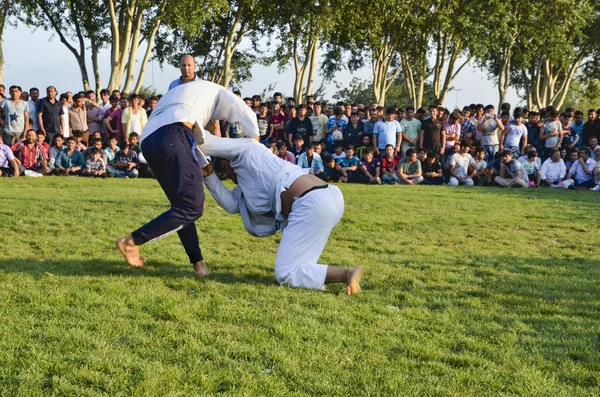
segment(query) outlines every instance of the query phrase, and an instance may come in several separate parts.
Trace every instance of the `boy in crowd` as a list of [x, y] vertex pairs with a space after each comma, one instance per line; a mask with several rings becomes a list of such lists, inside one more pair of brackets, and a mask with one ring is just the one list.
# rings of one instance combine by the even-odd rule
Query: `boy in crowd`
[[540, 186], [546, 186], [555, 187], [563, 181], [566, 175], [567, 169], [563, 160], [561, 159], [559, 150], [555, 150], [551, 155], [542, 165], [540, 171]]
[[421, 129], [421, 121], [415, 118], [414, 117], [415, 110], [413, 106], [408, 106], [406, 109], [406, 118], [404, 118], [399, 122], [403, 130], [402, 134], [401, 153], [401, 157], [406, 157], [406, 151], [411, 148], [416, 149], [419, 139], [419, 133]]
[[387, 184], [396, 184], [400, 183], [400, 179], [398, 173], [398, 167], [401, 160], [400, 156], [395, 155], [395, 150], [393, 144], [388, 144], [385, 148], [385, 155], [381, 158], [381, 162], [382, 180]]
[[67, 147], [63, 145], [65, 141], [61, 134], [56, 134], [53, 139], [52, 146], [49, 151], [49, 155], [48, 166], [51, 172], [55, 167], [55, 163], [57, 156]]
[[333, 159], [335, 160], [336, 164], [342, 159], [347, 156], [346, 155], [344, 151], [343, 146], [341, 142], [337, 142], [334, 146], [334, 152], [332, 155]]
[[128, 140], [130, 148], [130, 149], [134, 151], [139, 155], [140, 151], [139, 142], [139, 135], [135, 132], [133, 132], [129, 135]]
[[446, 179], [443, 175], [442, 167], [441, 163], [437, 159], [435, 153], [432, 151], [422, 163], [423, 180], [423, 184], [428, 185], [440, 185], [444, 184]]
[[268, 107], [265, 102], [258, 107], [257, 120], [258, 127], [260, 136], [260, 142], [268, 148], [268, 143], [271, 138], [273, 134], [273, 127], [272, 123], [271, 118], [268, 114]]
[[322, 104], [319, 102], [315, 102], [313, 106], [314, 112], [309, 118], [311, 120], [313, 132], [312, 138], [314, 144], [326, 138], [325, 129], [326, 129], [326, 125], [329, 119], [326, 115], [322, 114]]
[[398, 175], [400, 179], [400, 184], [412, 185], [420, 184], [423, 180], [421, 165], [420, 161], [417, 158], [417, 152], [413, 149], [408, 149], [406, 153], [406, 158], [400, 161], [398, 165]]
[[450, 157], [449, 178], [448, 186], [459, 186], [457, 185], [473, 186], [474, 184], [473, 178], [476, 174], [475, 162], [469, 153], [470, 149], [470, 143], [467, 141], [461, 141], [459, 152], [455, 153]]
[[83, 174], [84, 176], [93, 177], [97, 177], [106, 178], [108, 175], [106, 169], [106, 165], [101, 157], [101, 149], [93, 146], [90, 157], [87, 161], [85, 171]]
[[296, 156], [294, 156], [294, 154], [287, 150], [287, 144], [283, 141], [278, 141], [275, 143], [275, 147], [277, 151], [277, 156], [283, 160], [287, 161], [293, 164], [296, 164]]
[[46, 137], [45, 133], [41, 130], [38, 130], [36, 133], [37, 142], [41, 145], [47, 156], [49, 153], [50, 146], [46, 141]]
[[520, 158], [519, 160], [522, 164], [526, 175], [529, 181], [529, 187], [538, 187], [540, 183], [541, 179], [540, 167], [538, 163], [538, 155], [536, 150], [534, 148], [528, 152], [525, 160], [523, 162]]
[[[291, 149], [289, 149], [289, 150], [296, 160], [305, 150], [304, 143], [304, 138], [301, 136], [295, 136], [293, 141], [293, 145]], [[287, 148], [287, 143], [286, 146]]]
[[138, 158], [137, 153], [129, 148], [129, 144], [124, 143], [120, 145], [120, 151], [116, 154], [115, 158], [114, 167], [109, 168], [110, 173], [119, 178], [137, 178], [139, 174], [138, 168]]
[[298, 113], [297, 117], [292, 120], [287, 131], [286, 131], [288, 140], [291, 146], [292, 142], [292, 138], [299, 136], [303, 138], [303, 142], [310, 143], [312, 140], [313, 132], [312, 123], [310, 119], [306, 116], [307, 112], [306, 105], [302, 104], [298, 106]]
[[77, 150], [77, 143], [74, 137], [69, 137], [66, 142], [67, 148], [62, 151], [57, 157], [55, 163], [55, 168], [53, 172], [55, 175], [68, 176], [76, 176], [80, 175], [85, 167], [85, 162], [84, 157], [81, 151]]
[[528, 179], [522, 165], [518, 160], [514, 160], [512, 151], [508, 150], [504, 150], [502, 153], [502, 166], [499, 172], [499, 176], [495, 178], [495, 182], [499, 185], [505, 188], [517, 187], [526, 188], [528, 187]]
[[526, 154], [527, 141], [528, 137], [527, 128], [522, 123], [523, 118], [522, 113], [516, 112], [514, 115], [514, 121], [506, 125], [500, 138], [500, 151], [509, 150], [513, 153], [513, 157], [517, 158], [522, 155]]
[[333, 156], [329, 155], [323, 155], [324, 172], [318, 176], [328, 182], [334, 182], [338, 181], [338, 172], [336, 169], [336, 165]]
[[7, 177], [19, 177], [20, 173], [19, 167], [18, 163], [15, 158], [12, 151], [9, 146], [3, 143], [3, 137], [0, 133], [0, 176]]
[[84, 152], [87, 148], [88, 147], [83, 144], [83, 139], [84, 135], [82, 131], [76, 130], [72, 132], [72, 136], [74, 139], [76, 143], [76, 150], [81, 151], [79, 152]]
[[487, 162], [485, 161], [486, 153], [485, 149], [481, 146], [475, 147], [474, 164], [475, 170], [476, 172], [472, 179], [473, 179], [475, 185], [479, 186], [483, 184], [485, 181], [487, 173]]
[[320, 175], [324, 170], [324, 166], [320, 155], [316, 153], [317, 148], [321, 148], [319, 144], [310, 144], [306, 146], [306, 151], [299, 156], [296, 164], [300, 167], [304, 169], [310, 169], [314, 175], [320, 177]]
[[349, 145], [358, 146], [362, 137], [364, 133], [364, 126], [362, 121], [360, 120], [357, 112], [352, 112], [350, 118], [350, 123], [348, 123], [344, 129], [343, 136], [345, 145]]
[[340, 182], [354, 182], [357, 178], [356, 170], [358, 170], [359, 160], [354, 154], [354, 148], [352, 145], [348, 145], [345, 151], [345, 157], [339, 159], [336, 163], [336, 168], [338, 171], [338, 177]]
[[374, 184], [381, 184], [382, 182], [380, 175], [381, 169], [381, 165], [380, 160], [373, 156], [373, 151], [371, 148], [367, 148], [364, 153], [364, 157], [359, 161], [360, 178], [361, 182], [365, 183]]

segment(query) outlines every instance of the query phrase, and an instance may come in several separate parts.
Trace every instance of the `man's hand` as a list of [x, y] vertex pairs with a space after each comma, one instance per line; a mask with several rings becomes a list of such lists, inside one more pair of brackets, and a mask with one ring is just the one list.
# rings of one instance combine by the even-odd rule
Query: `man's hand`
[[214, 173], [214, 168], [212, 162], [209, 161], [208, 163], [202, 170], [203, 177], [207, 177], [212, 174]]

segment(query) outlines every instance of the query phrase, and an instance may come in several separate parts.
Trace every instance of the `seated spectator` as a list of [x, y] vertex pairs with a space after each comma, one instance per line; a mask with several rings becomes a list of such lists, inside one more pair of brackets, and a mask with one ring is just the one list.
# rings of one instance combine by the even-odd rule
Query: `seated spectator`
[[19, 170], [22, 175], [33, 177], [38, 177], [48, 173], [50, 171], [47, 165], [47, 156], [42, 146], [37, 141], [36, 131], [30, 128], [26, 133], [26, 139], [20, 142], [14, 143], [11, 149], [19, 165]]
[[400, 179], [400, 184], [415, 185], [421, 183], [423, 180], [421, 165], [420, 161], [417, 158], [417, 154], [415, 150], [411, 148], [406, 151], [406, 158], [400, 161], [398, 165], [398, 175]]
[[533, 149], [527, 153], [526, 161], [519, 160], [523, 166], [525, 172], [529, 181], [529, 187], [538, 187], [540, 183], [541, 179], [540, 167], [537, 162], [538, 158], [537, 150]]
[[346, 155], [344, 151], [343, 146], [341, 142], [337, 142], [334, 146], [334, 152], [332, 155], [336, 163], [340, 160], [346, 157]]
[[382, 179], [380, 178], [381, 166], [380, 160], [373, 155], [373, 149], [368, 147], [365, 151], [363, 159], [359, 161], [360, 178], [361, 182], [365, 183], [374, 184], [382, 184]]
[[333, 156], [329, 155], [323, 155], [324, 172], [318, 176], [328, 182], [334, 182], [338, 181], [338, 172], [336, 169], [336, 165]]
[[474, 184], [479, 186], [486, 182], [487, 172], [487, 162], [485, 161], [486, 155], [486, 150], [481, 146], [475, 147], [474, 153], [472, 157], [474, 156], [474, 165], [476, 173], [473, 177]]
[[368, 135], [363, 135], [362, 138], [362, 145], [357, 148], [356, 151], [356, 156], [359, 158], [363, 158], [366, 148], [372, 148], [371, 139], [372, 138]]
[[46, 137], [45, 133], [41, 130], [36, 131], [36, 137], [37, 141], [42, 147], [45, 153], [46, 157], [48, 157], [49, 153], [50, 146], [49, 145], [46, 141]]
[[69, 137], [66, 142], [67, 148], [62, 151], [57, 157], [55, 163], [55, 167], [52, 174], [66, 176], [68, 175], [75, 176], [79, 175], [84, 171], [85, 165], [85, 161], [82, 152], [76, 150], [77, 143], [74, 137]]
[[593, 172], [594, 178], [594, 183], [597, 185], [589, 190], [596, 191], [600, 191], [600, 162], [598, 161], [597, 161]]
[[[568, 172], [573, 164], [578, 161], [579, 155], [579, 149], [575, 148], [570, 152], [569, 156], [569, 160], [565, 162], [565, 165], [567, 169], [567, 173]], [[562, 160], [562, 155], [561, 158]]]
[[[494, 155], [494, 159], [492, 162], [488, 162], [487, 169], [487, 180], [483, 183], [488, 186], [493, 186], [495, 182], [495, 177], [499, 176], [499, 171], [502, 166], [502, 152], [496, 152]], [[486, 155], [487, 157], [487, 150]]]
[[443, 165], [443, 169], [444, 175], [450, 178], [451, 174], [450, 176], [449, 170], [451, 166], [451, 160], [453, 155], [460, 152], [461, 144], [462, 143], [458, 142], [452, 147], [452, 149], [445, 152], [445, 155], [440, 156], [441, 162]]
[[299, 156], [297, 163], [297, 165], [304, 169], [310, 169], [314, 175], [319, 176], [324, 170], [324, 166], [320, 155], [316, 153], [316, 148], [320, 148], [320, 144], [310, 144], [306, 146], [306, 151]]
[[283, 141], [277, 141], [275, 145], [275, 146], [277, 150], [277, 156], [283, 160], [287, 161], [295, 165], [297, 160], [293, 153], [287, 150], [287, 144]]
[[114, 166], [108, 168], [107, 171], [117, 178], [137, 178], [139, 174], [138, 168], [138, 158], [137, 153], [129, 148], [129, 144], [123, 143], [120, 147], [121, 150], [116, 154], [115, 159]]
[[55, 166], [55, 162], [57, 157], [66, 147], [64, 144], [64, 137], [60, 134], [56, 134], [53, 139], [52, 146], [49, 151], [49, 156], [48, 165], [50, 172], [54, 170]]
[[573, 164], [568, 172], [565, 180], [561, 183], [557, 185], [557, 187], [568, 188], [574, 187], [575, 188], [586, 189], [595, 185], [593, 171], [596, 166], [596, 161], [591, 156], [590, 148], [584, 147], [580, 149], [578, 161]]
[[435, 152], [431, 151], [427, 156], [424, 162], [422, 162], [423, 184], [428, 185], [440, 185], [444, 184], [446, 180], [443, 175], [441, 163], [437, 160]]
[[106, 154], [102, 148], [102, 138], [92, 138], [91, 142], [90, 143], [90, 147], [88, 148], [83, 152], [84, 158], [86, 161], [86, 163], [89, 158], [91, 158], [92, 152], [95, 148], [99, 149], [101, 154], [101, 159], [104, 161], [105, 165], [108, 164], [108, 159]]
[[19, 177], [20, 174], [19, 165], [15, 158], [13, 153], [9, 146], [3, 143], [3, 137], [0, 133], [0, 176], [7, 177]]
[[423, 164], [423, 163], [428, 157], [428, 153], [429, 153], [426, 149], [422, 148], [418, 150], [418, 155], [417, 159]]
[[[589, 138], [589, 147], [591, 154], [590, 153], [591, 158], [597, 161], [600, 161], [600, 157], [596, 157], [596, 151], [600, 146], [598, 146], [598, 138], [594, 136]], [[600, 126], [600, 119], [598, 121], [598, 125]], [[600, 127], [599, 126], [599, 131], [600, 129]]]
[[102, 156], [101, 149], [93, 147], [91, 151], [91, 156], [87, 161], [85, 170], [82, 174], [89, 177], [98, 177], [105, 178], [109, 175], [106, 170], [106, 165], [104, 161], [101, 157]]
[[294, 137], [293, 141], [294, 145], [295, 146], [290, 149], [290, 151], [296, 160], [305, 150], [304, 143], [304, 139], [303, 137], [298, 135]]
[[551, 155], [542, 165], [540, 172], [540, 186], [546, 186], [555, 187], [563, 181], [566, 175], [567, 169], [564, 162], [561, 158], [559, 150], [555, 150]]
[[76, 150], [81, 151], [79, 152], [84, 152], [87, 148], [83, 142], [84, 135], [82, 131], [76, 130], [72, 132], [72, 137], [75, 139], [76, 143]]
[[352, 145], [348, 145], [345, 151], [345, 157], [340, 159], [336, 163], [336, 167], [338, 174], [339, 181], [344, 183], [357, 181], [358, 177], [358, 173], [356, 172], [358, 169], [359, 160], [354, 154], [354, 148]]
[[517, 187], [528, 188], [528, 183], [527, 176], [522, 165], [518, 160], [514, 160], [512, 151], [508, 150], [504, 150], [502, 153], [502, 166], [499, 172], [499, 176], [495, 178], [495, 182], [499, 185], [505, 188]]
[[362, 137], [364, 133], [364, 123], [360, 120], [357, 112], [352, 112], [350, 117], [350, 121], [345, 127], [343, 131], [344, 144], [348, 145], [352, 145], [356, 147], [360, 144]]
[[476, 174], [475, 162], [469, 153], [470, 149], [470, 144], [466, 141], [462, 141], [460, 145], [460, 149], [458, 153], [454, 153], [450, 158], [449, 177], [449, 186], [459, 186], [457, 185], [473, 186], [474, 184], [473, 178]]
[[139, 156], [140, 152], [139, 141], [139, 136], [136, 132], [132, 132], [129, 136], [128, 138], [128, 142], [131, 150], [135, 151]]
[[120, 149], [118, 146], [118, 138], [114, 135], [113, 135], [109, 137], [108, 142], [108, 146], [104, 151], [107, 158], [107, 170], [109, 173], [111, 172], [109, 168], [114, 166], [116, 156]]
[[398, 174], [398, 166], [401, 160], [401, 157], [395, 155], [395, 149], [392, 144], [388, 144], [385, 148], [385, 156], [381, 160], [382, 181], [389, 184], [396, 184], [400, 183], [400, 178]]

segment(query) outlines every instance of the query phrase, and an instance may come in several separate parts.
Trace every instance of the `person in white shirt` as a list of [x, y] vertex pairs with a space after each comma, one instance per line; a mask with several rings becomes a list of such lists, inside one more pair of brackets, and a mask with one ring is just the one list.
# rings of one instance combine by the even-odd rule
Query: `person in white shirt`
[[195, 222], [202, 214], [204, 203], [204, 194], [202, 172], [203, 158], [195, 145], [203, 140], [203, 127], [208, 124], [215, 125], [210, 120], [224, 120], [241, 123], [246, 134], [253, 133], [258, 136], [256, 117], [241, 99], [220, 85], [205, 81], [193, 81], [179, 86], [167, 92], [152, 113], [141, 136], [140, 145], [144, 157], [171, 204], [171, 208], [167, 211], [129, 235], [117, 240], [117, 247], [130, 265], [138, 267], [144, 265], [145, 259], [139, 255], [139, 246], [172, 233], [177, 232], [198, 278], [209, 274], [201, 252]]
[[521, 113], [514, 113], [514, 121], [508, 124], [505, 129], [504, 129], [500, 138], [500, 151], [509, 150], [513, 153], [513, 158], [519, 158], [519, 156], [526, 154], [527, 141], [528, 139], [527, 128], [522, 123], [523, 117]]
[[565, 181], [557, 185], [557, 187], [568, 188], [572, 187], [585, 189], [595, 185], [593, 171], [596, 166], [596, 161], [591, 156], [591, 150], [587, 147], [582, 147], [579, 152], [579, 159], [571, 167], [566, 177]]
[[469, 153], [470, 149], [470, 143], [467, 141], [462, 141], [460, 147], [460, 151], [452, 155], [450, 159], [450, 166], [449, 170], [450, 176], [448, 186], [457, 186], [462, 183], [466, 186], [474, 186], [473, 178], [476, 174], [477, 171], [475, 166], [475, 162]]
[[[227, 189], [213, 171], [211, 165], [204, 168], [205, 184], [219, 205], [229, 213], [240, 213], [245, 228], [253, 236], [262, 237], [271, 236], [281, 229], [282, 235], [275, 262], [275, 277], [279, 283], [292, 286], [320, 290], [328, 283], [346, 283], [348, 295], [361, 293], [359, 282], [364, 272], [362, 266], [343, 268], [319, 264], [318, 260], [325, 246], [331, 231], [341, 220], [344, 210], [344, 201], [341, 191], [336, 186], [330, 185], [296, 165], [285, 162], [256, 140], [245, 138], [232, 139], [215, 137], [207, 134], [201, 148], [205, 154], [230, 160], [228, 176], [239, 185], [231, 191]], [[252, 130], [258, 132], [256, 123]]]
[[566, 166], [564, 162], [560, 156], [560, 150], [555, 150], [547, 160], [543, 163], [541, 167], [540, 174], [541, 179], [540, 186], [546, 186], [555, 187], [563, 181], [566, 175]]

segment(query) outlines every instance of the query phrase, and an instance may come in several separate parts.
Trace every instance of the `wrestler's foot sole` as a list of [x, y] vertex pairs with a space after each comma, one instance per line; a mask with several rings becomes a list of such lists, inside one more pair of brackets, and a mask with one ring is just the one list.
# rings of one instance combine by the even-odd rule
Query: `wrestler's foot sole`
[[201, 278], [206, 277], [210, 275], [210, 273], [207, 268], [206, 264], [204, 260], [197, 262], [193, 265], [194, 267], [194, 272], [196, 277]]
[[361, 294], [361, 288], [359, 283], [361, 279], [364, 275], [364, 268], [361, 266], [356, 266], [349, 269], [347, 280], [347, 294], [350, 295]]
[[142, 267], [146, 261], [144, 257], [139, 255], [139, 250], [138, 246], [134, 244], [130, 237], [124, 237], [126, 238], [121, 238], [116, 241], [116, 246], [123, 255], [128, 263], [132, 266], [137, 267]]

